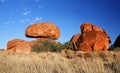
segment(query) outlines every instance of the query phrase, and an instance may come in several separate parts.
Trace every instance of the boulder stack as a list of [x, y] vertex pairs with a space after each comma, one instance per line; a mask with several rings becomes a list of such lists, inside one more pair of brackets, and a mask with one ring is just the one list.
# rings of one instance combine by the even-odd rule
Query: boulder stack
[[41, 41], [45, 41], [43, 40], [50, 39], [55, 40], [59, 38], [60, 36], [60, 32], [59, 27], [58, 27], [52, 23], [48, 22], [45, 22], [41, 23], [33, 24], [27, 27], [25, 31], [25, 36], [28, 37], [32, 38], [36, 38], [36, 40], [31, 41], [27, 41], [20, 39], [16, 39], [8, 41], [7, 46], [7, 51], [12, 52], [17, 52], [29, 54], [31, 51], [33, 45], [37, 43], [35, 42]]
[[73, 35], [72, 39], [70, 40], [72, 43], [75, 49], [76, 50], [88, 52], [93, 51], [108, 51], [109, 47], [110, 42], [111, 44], [111, 39], [110, 38], [107, 34], [106, 31], [93, 24], [86, 22], [88, 23], [83, 23], [80, 28], [81, 30], [81, 34]]

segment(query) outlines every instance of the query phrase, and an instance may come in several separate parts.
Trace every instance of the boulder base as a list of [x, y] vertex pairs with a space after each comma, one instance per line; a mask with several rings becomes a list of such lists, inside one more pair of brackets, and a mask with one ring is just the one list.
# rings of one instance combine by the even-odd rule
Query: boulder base
[[19, 39], [16, 39], [9, 41], [7, 45], [7, 51], [14, 52], [24, 53], [29, 54], [30, 53], [32, 48], [31, 48], [34, 42], [31, 41], [31, 42]]

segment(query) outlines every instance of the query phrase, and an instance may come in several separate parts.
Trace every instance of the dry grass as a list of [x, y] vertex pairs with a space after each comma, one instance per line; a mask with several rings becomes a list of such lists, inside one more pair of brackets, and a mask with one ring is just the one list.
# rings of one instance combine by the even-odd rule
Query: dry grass
[[[71, 55], [74, 57], [70, 58], [66, 58], [65, 55], [58, 53], [49, 53], [51, 52], [44, 53], [46, 52], [40, 53], [32, 53], [28, 55], [27, 54], [13, 53], [9, 53], [4, 51], [0, 51], [0, 73], [120, 73], [120, 52], [113, 52], [103, 53], [105, 52], [99, 53], [95, 52], [91, 53], [89, 53], [89, 56], [85, 58], [83, 57], [79, 57], [74, 55], [74, 53], [70, 52], [70, 55], [68, 52], [67, 56]], [[77, 55], [81, 55], [81, 53], [77, 53]]]

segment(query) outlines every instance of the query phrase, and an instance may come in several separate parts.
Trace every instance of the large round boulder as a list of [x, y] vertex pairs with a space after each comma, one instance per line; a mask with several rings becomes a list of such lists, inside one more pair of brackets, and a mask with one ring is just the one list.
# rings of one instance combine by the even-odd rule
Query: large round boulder
[[25, 31], [25, 35], [26, 37], [39, 38], [50, 38], [55, 40], [59, 38], [60, 36], [60, 31], [59, 27], [58, 27], [52, 23], [48, 22], [43, 22], [41, 23], [33, 24], [27, 27], [27, 29]]

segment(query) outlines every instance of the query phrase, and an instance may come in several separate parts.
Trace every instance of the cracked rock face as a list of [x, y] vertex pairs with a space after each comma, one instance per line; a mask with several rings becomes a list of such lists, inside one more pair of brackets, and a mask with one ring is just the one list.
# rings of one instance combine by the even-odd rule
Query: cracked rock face
[[14, 52], [24, 53], [29, 54], [31, 52], [31, 48], [34, 43], [34, 41], [27, 41], [19, 39], [16, 39], [8, 41], [7, 46], [7, 51]]
[[60, 36], [60, 31], [59, 27], [58, 27], [52, 23], [48, 22], [43, 22], [41, 23], [33, 24], [27, 27], [27, 29], [25, 31], [25, 35], [26, 37], [37, 38], [50, 38], [54, 40], [58, 39]]
[[80, 28], [81, 30], [81, 34], [74, 35], [71, 40], [72, 43], [76, 51], [77, 50], [89, 52], [92, 51], [103, 51], [101, 50], [105, 51], [108, 51], [109, 47], [110, 42], [111, 44], [111, 39], [110, 38], [107, 34], [106, 31], [97, 26], [93, 24], [87, 23], [83, 23]]

